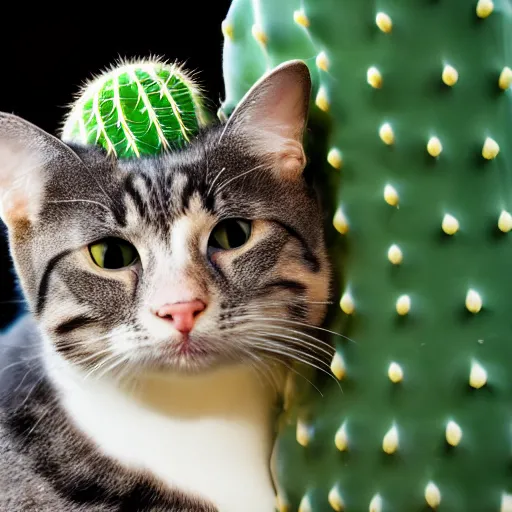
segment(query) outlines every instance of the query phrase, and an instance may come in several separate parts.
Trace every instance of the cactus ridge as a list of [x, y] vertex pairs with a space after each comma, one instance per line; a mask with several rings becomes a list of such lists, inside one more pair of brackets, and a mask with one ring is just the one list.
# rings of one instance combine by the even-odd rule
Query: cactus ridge
[[314, 85], [311, 120], [324, 126], [325, 140], [309, 147], [330, 220], [326, 234], [338, 281], [339, 298], [327, 326], [355, 341], [331, 338], [337, 352], [330, 367], [343, 389], [316, 377], [324, 397], [298, 384], [280, 423], [276, 449], [277, 507], [279, 511], [324, 512], [332, 510], [387, 512], [438, 510], [512, 512], [512, 325], [510, 321], [512, 200], [512, 3], [508, 0], [423, 0], [416, 2], [353, 0], [234, 0], [223, 24], [226, 98], [219, 112], [227, 117], [258, 77], [286, 60], [301, 59], [308, 64]]

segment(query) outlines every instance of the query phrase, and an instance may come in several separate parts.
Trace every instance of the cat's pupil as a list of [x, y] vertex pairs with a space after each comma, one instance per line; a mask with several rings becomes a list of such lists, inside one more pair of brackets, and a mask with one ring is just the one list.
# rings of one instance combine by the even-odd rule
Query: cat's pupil
[[107, 245], [104, 255], [104, 267], [109, 269], [113, 269], [120, 268], [124, 266], [124, 260], [122, 248], [119, 244], [112, 243]]
[[94, 262], [100, 267], [106, 269], [120, 269], [128, 266], [135, 262], [138, 256], [137, 252], [134, 246], [123, 240], [112, 238], [108, 238], [93, 244], [89, 247], [89, 251]]

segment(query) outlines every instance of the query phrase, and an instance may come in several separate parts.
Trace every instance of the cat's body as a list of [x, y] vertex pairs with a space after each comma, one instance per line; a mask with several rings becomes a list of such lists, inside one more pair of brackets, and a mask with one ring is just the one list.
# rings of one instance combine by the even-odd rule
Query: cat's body
[[301, 143], [310, 91], [308, 70], [303, 63], [292, 63], [274, 72], [254, 87], [226, 125], [211, 129], [183, 151], [140, 160], [117, 161], [98, 149], [67, 146], [16, 117], [0, 114], [0, 212], [8, 227], [11, 252], [31, 312], [0, 339], [0, 512], [36, 511], [271, 512], [275, 504], [270, 468], [275, 407], [288, 357], [309, 361], [314, 337], [300, 334], [303, 328], [321, 323], [328, 294], [329, 274], [323, 241], [321, 212], [314, 193], [302, 176], [305, 162]]

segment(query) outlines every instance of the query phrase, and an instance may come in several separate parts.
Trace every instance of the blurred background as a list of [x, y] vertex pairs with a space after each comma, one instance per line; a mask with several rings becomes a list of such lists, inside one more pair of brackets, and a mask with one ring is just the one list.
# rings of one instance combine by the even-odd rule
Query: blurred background
[[[182, 2], [148, 3], [115, 5], [109, 2], [71, 5], [62, 3], [60, 9], [55, 8], [53, 3], [44, 3], [34, 8], [23, 2], [11, 2], [2, 15], [3, 28], [0, 32], [0, 110], [18, 115], [55, 135], [74, 95], [85, 80], [100, 72], [120, 58], [146, 57], [156, 55], [183, 63], [188, 70], [197, 72], [197, 78], [206, 91], [211, 104], [216, 110], [224, 96], [221, 65], [222, 55], [222, 42], [221, 23], [228, 11], [231, 0], [189, 1]], [[7, 247], [5, 227], [0, 220], [0, 329], [9, 324], [24, 307], [16, 290], [16, 281]]]

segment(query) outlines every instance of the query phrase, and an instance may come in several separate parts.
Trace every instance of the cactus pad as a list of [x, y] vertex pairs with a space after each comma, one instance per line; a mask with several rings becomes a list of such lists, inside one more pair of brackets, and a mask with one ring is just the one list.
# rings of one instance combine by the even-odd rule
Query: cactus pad
[[326, 326], [350, 338], [331, 337], [337, 351], [330, 370], [342, 388], [318, 375], [316, 383], [324, 397], [301, 384], [279, 428], [276, 450], [276, 474], [279, 510], [307, 512], [347, 511], [396, 512], [427, 511], [512, 512], [512, 318], [512, 3], [508, 0], [421, 0], [410, 2], [355, 0], [234, 0], [223, 25], [226, 98], [221, 112], [227, 117], [249, 87], [266, 71], [286, 60], [302, 59], [309, 65], [314, 85], [309, 152], [329, 215], [328, 241], [337, 279], [337, 301]]
[[205, 123], [205, 113], [198, 86], [179, 67], [156, 60], [148, 60], [121, 65], [99, 76], [84, 87], [66, 119], [62, 133], [62, 140], [102, 146], [108, 152], [120, 157], [137, 157], [150, 154], [155, 154], [169, 147], [178, 147], [187, 142], [197, 133], [201, 124]]

